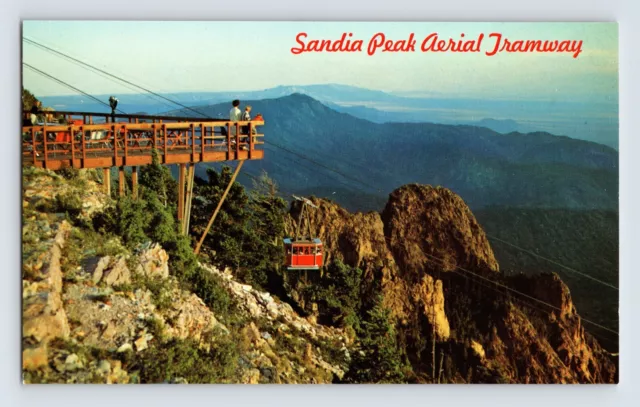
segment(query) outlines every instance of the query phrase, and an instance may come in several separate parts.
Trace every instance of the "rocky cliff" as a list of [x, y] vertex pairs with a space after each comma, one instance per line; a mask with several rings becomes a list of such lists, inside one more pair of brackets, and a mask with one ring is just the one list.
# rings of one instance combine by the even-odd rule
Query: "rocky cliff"
[[329, 383], [343, 375], [350, 357], [346, 338], [340, 329], [320, 325], [299, 315], [289, 305], [266, 293], [235, 281], [232, 275], [205, 264], [201, 265], [205, 271], [215, 276], [233, 303], [233, 315], [217, 315], [195, 294], [185, 289], [174, 276], [167, 252], [158, 244], [151, 242], [139, 245], [135, 250], [126, 249], [117, 237], [97, 234], [82, 222], [114, 203], [101, 192], [95, 173], [82, 171], [70, 180], [51, 171], [25, 169], [23, 184], [23, 272], [22, 357], [23, 379], [25, 383], [128, 383], [153, 382], [189, 383], [183, 372], [189, 373], [196, 382], [281, 383]]
[[[615, 358], [604, 350], [585, 330], [573, 304], [567, 287], [556, 274], [542, 274], [536, 277], [506, 277], [501, 274], [490, 245], [482, 229], [469, 209], [459, 196], [444, 188], [419, 185], [407, 185], [392, 192], [383, 213], [351, 214], [328, 200], [312, 199], [319, 209], [310, 210], [310, 225], [313, 233], [322, 238], [328, 251], [326, 263], [336, 259], [363, 270], [368, 292], [379, 290], [384, 297], [385, 305], [392, 310], [409, 359], [419, 382], [588, 383], [611, 383], [617, 381]], [[292, 233], [300, 209], [298, 205], [293, 205], [287, 229]], [[297, 282], [293, 290], [299, 290], [301, 282]], [[300, 305], [309, 309], [303, 298]], [[303, 229], [309, 226], [305, 219]]]

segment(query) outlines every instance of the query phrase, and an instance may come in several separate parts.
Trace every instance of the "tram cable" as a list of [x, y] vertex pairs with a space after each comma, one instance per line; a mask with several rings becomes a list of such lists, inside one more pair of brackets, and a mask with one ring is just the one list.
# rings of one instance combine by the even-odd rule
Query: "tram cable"
[[[455, 267], [460, 270], [490, 283], [496, 286], [517, 294], [527, 298], [536, 302], [547, 306], [553, 309], [559, 311], [563, 311], [558, 307], [554, 306], [554, 305], [517, 290], [513, 288], [508, 286], [492, 280], [479, 274], [466, 269], [460, 266], [456, 265]], [[586, 322], [592, 325], [618, 335], [618, 332], [610, 328], [585, 318], [581, 316], [580, 318]], [[426, 253], [423, 253], [428, 257], [440, 262], [444, 265], [446, 264], [444, 260]]]
[[504, 244], [522, 251], [531, 255], [538, 258], [545, 260], [566, 270], [573, 273], [580, 275], [593, 281], [616, 290], [619, 291], [619, 288], [611, 284], [591, 276], [591, 275], [581, 272], [575, 269], [538, 254], [534, 252], [521, 247], [514, 244], [501, 239], [492, 235], [486, 234], [488, 238], [492, 239]]
[[[23, 40], [27, 43], [40, 49], [50, 53], [56, 56], [64, 58], [75, 65], [81, 67], [84, 69], [88, 68], [83, 65], [76, 59], [66, 54], [60, 53], [56, 53], [56, 51], [51, 48], [39, 43], [29, 39], [25, 37]], [[117, 80], [104, 73], [99, 70], [92, 67], [93, 68], [89, 68], [92, 72], [112, 82], [122, 86], [139, 94], [139, 89], [136, 88], [130, 85]], [[174, 107], [163, 100], [155, 97], [153, 95], [144, 93], [144, 96], [150, 99], [161, 103], [170, 109], [173, 109]]]
[[[37, 73], [58, 83], [72, 90], [90, 98], [95, 101], [108, 107], [111, 108], [109, 104], [71, 85], [29, 64], [25, 62], [22, 62], [23, 65]], [[115, 109], [122, 114], [127, 114], [119, 109]]]
[[[110, 77], [127, 84], [135, 87], [146, 92], [209, 119], [215, 119], [200, 111], [179, 102], [166, 97], [149, 89], [136, 84], [119, 76], [108, 72], [100, 68], [73, 57], [67, 54], [23, 36], [23, 40], [30, 44], [37, 46], [68, 60], [70, 60], [94, 72], [99, 72]], [[345, 178], [361, 184], [374, 190], [380, 192], [380, 188], [349, 175], [321, 163], [303, 154], [298, 153], [270, 140], [265, 140], [265, 144], [269, 144], [275, 147], [306, 160], [311, 162], [316, 165], [327, 170], [335, 173]]]

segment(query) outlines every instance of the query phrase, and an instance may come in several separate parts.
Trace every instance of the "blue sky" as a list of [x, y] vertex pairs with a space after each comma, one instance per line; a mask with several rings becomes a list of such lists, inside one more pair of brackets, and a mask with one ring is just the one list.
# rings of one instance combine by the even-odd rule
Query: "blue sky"
[[[302, 22], [118, 22], [24, 21], [23, 35], [159, 92], [256, 90], [282, 85], [298, 85], [336, 83], [405, 94], [440, 97], [521, 100], [600, 102], [618, 104], [618, 26], [610, 23], [356, 23], [342, 22], [324, 23]], [[289, 50], [296, 45], [295, 35], [304, 30], [312, 39], [338, 39], [344, 31], [366, 42], [377, 32], [384, 32], [389, 38], [403, 39], [413, 32], [419, 43], [428, 33], [437, 32], [442, 38], [475, 38], [480, 33], [500, 32], [509, 39], [567, 39], [584, 41], [583, 51], [577, 59], [568, 54], [502, 54], [489, 58], [482, 53], [379, 53], [371, 57], [363, 53], [321, 53], [294, 55]], [[23, 42], [23, 61], [92, 94], [123, 93], [132, 91]], [[70, 94], [69, 90], [24, 69], [24, 85], [38, 96]], [[485, 49], [492, 43], [485, 39]]]

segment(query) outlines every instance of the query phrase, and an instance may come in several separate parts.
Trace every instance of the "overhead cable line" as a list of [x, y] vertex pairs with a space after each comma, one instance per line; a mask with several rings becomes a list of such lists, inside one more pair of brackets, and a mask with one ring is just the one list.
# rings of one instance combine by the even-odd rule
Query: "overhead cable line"
[[[508, 286], [492, 280], [479, 274], [475, 273], [460, 266], [455, 265], [456, 268], [476, 277], [502, 288], [525, 297], [536, 302], [547, 306], [551, 308], [562, 312], [562, 309], [554, 305], [517, 290]], [[579, 317], [584, 321], [592, 325], [618, 335], [618, 332], [610, 328], [597, 323], [593, 321], [587, 319], [583, 317]], [[441, 264], [447, 264], [444, 260], [426, 253], [423, 253], [427, 256], [437, 261], [441, 262]]]
[[97, 71], [115, 79], [135, 87], [158, 97], [162, 99], [190, 110], [203, 116], [209, 118], [207, 115], [178, 102], [170, 99], [150, 90], [118, 76], [110, 73], [100, 68], [73, 57], [65, 53], [59, 51], [23, 36], [23, 40], [34, 45], [36, 45], [66, 59], [74, 61], [81, 65], [94, 71]]
[[492, 235], [486, 234], [489, 238], [497, 241], [512, 247], [520, 250], [533, 256], [544, 260], [560, 267], [570, 272], [580, 275], [593, 281], [619, 291], [619, 288], [611, 284], [591, 276], [585, 273], [564, 265], [558, 262], [516, 245], [512, 243], [506, 241]]
[[[22, 64], [37, 73], [58, 83], [68, 88], [86, 96], [110, 108], [109, 104], [81, 90], [43, 71], [23, 61]], [[127, 114], [119, 109], [115, 109], [123, 114]]]
[[[168, 98], [149, 89], [136, 84], [121, 77], [110, 73], [100, 68], [82, 61], [67, 54], [25, 37], [22, 37], [24, 41], [42, 48], [62, 57], [76, 62], [81, 65], [94, 71], [100, 72], [108, 76], [147, 92], [174, 104], [183, 108], [210, 119], [215, 119], [206, 114], [172, 99]], [[379, 187], [370, 184], [321, 163], [303, 154], [295, 152], [269, 140], [265, 140], [265, 144], [267, 143], [313, 163], [318, 166], [342, 176], [343, 177], [359, 183], [377, 191], [381, 191]]]

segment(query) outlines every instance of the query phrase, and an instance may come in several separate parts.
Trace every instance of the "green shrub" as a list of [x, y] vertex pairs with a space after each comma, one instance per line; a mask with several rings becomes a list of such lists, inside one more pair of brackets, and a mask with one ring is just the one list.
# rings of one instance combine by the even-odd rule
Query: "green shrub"
[[217, 383], [228, 382], [234, 379], [237, 366], [238, 352], [235, 342], [230, 338], [224, 338], [213, 343], [210, 350], [201, 349], [196, 341], [172, 339], [168, 342], [152, 347], [142, 353], [139, 361], [135, 364], [135, 368], [139, 368], [141, 383], [155, 383], [168, 382], [180, 378], [184, 378], [190, 383]]
[[80, 175], [80, 171], [81, 170], [70, 167], [66, 167], [56, 171], [57, 174], [68, 180], [72, 180], [77, 179]]
[[63, 194], [58, 194], [55, 199], [54, 210], [57, 213], [65, 213], [73, 220], [77, 219], [77, 217], [81, 214], [83, 201], [77, 193], [68, 192]]
[[139, 200], [134, 200], [129, 197], [121, 197], [116, 203], [115, 207], [110, 207], [101, 213], [95, 215], [93, 219], [93, 226], [95, 230], [105, 234], [114, 234], [122, 238], [122, 240], [130, 249], [147, 240], [145, 229], [150, 227], [150, 215], [147, 210], [145, 201]]
[[[173, 207], [163, 203], [166, 196], [172, 196], [175, 182], [167, 181], [168, 170], [160, 165], [157, 160], [142, 171], [140, 183], [145, 192], [136, 201], [128, 197], [121, 197], [116, 201], [116, 205], [95, 216], [93, 220], [93, 228], [102, 233], [120, 236], [125, 245], [132, 250], [142, 243], [150, 241], [159, 243], [168, 253], [170, 270], [184, 288], [190, 290], [200, 297], [215, 313], [223, 319], [233, 311], [229, 294], [214, 275], [199, 266], [197, 258], [193, 251], [189, 237], [182, 235], [173, 214]], [[168, 307], [170, 299], [159, 283], [147, 280], [146, 285], [154, 294], [154, 300], [159, 307]]]
[[320, 321], [332, 325], [359, 329], [360, 320], [359, 316], [362, 306], [361, 291], [362, 271], [344, 264], [339, 260], [334, 260], [325, 267], [324, 277], [305, 287], [302, 293], [307, 300], [318, 304]]
[[158, 310], [166, 310], [170, 308], [173, 303], [172, 296], [172, 289], [169, 281], [165, 279], [140, 276], [140, 280], [138, 284], [143, 287], [147, 288], [152, 294], [152, 301]]

